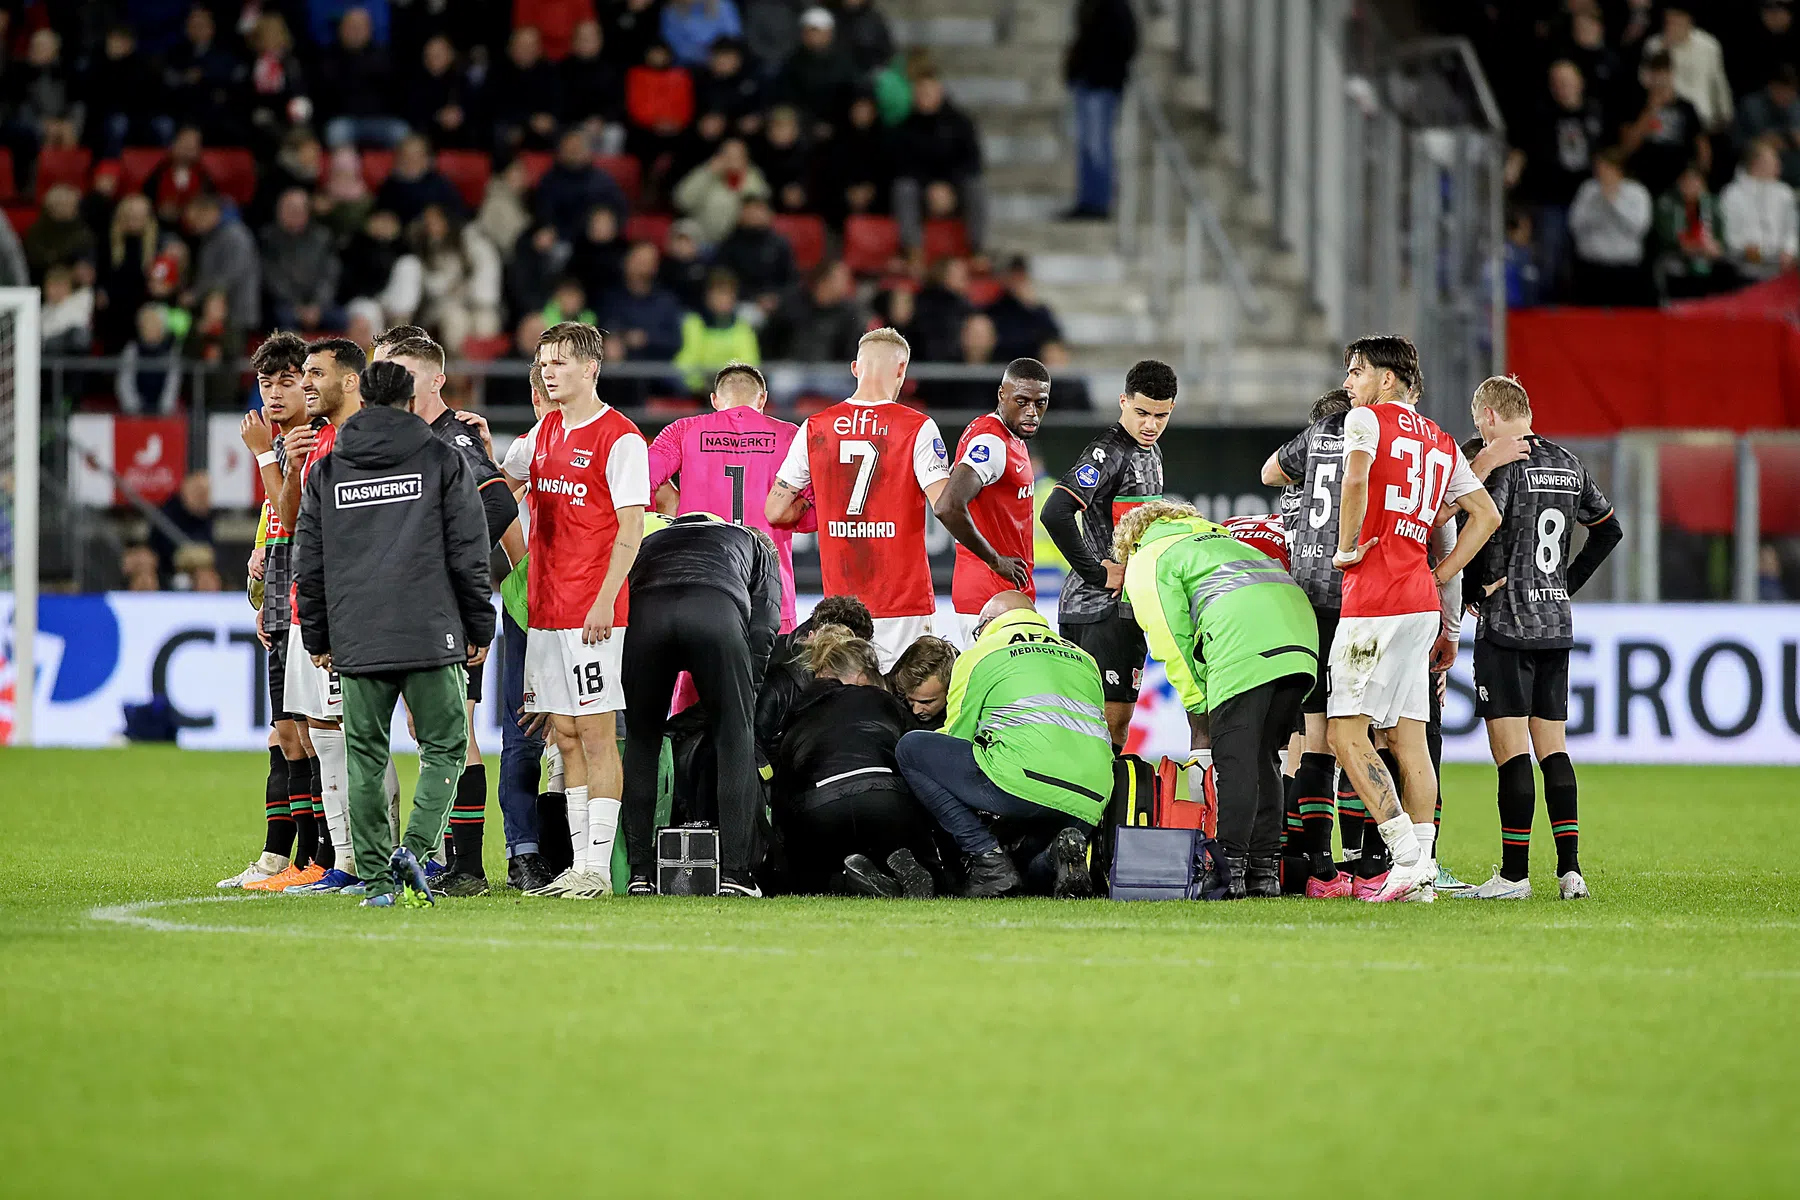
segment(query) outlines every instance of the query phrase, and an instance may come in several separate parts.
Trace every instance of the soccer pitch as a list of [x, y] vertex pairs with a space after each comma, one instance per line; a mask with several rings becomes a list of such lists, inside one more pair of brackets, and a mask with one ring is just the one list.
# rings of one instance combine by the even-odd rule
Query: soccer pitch
[[[0, 1193], [19, 1196], [320, 1194], [736, 1196], [1034, 1196], [1275, 1195], [1327, 1187], [1434, 1194], [1768, 1194], [1791, 1189], [1800, 1164], [1792, 1087], [1800, 1066], [1800, 893], [1785, 843], [1800, 795], [1796, 770], [1589, 767], [1582, 772], [1584, 866], [1594, 900], [1558, 902], [1540, 803], [1534, 901], [1384, 906], [1291, 900], [1206, 905], [1036, 901], [682, 900], [535, 901], [504, 893], [421, 911], [358, 909], [351, 900], [222, 894], [213, 888], [260, 847], [264, 756], [135, 748], [113, 752], [0, 751]], [[1464, 878], [1481, 879], [1498, 848], [1491, 769], [1448, 770], [1444, 857]], [[490, 802], [490, 878], [504, 878], [497, 814]]]

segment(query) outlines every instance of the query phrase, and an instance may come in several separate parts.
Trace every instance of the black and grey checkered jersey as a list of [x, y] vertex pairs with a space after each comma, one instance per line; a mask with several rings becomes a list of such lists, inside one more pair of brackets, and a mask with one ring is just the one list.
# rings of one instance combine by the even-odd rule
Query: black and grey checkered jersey
[[1476, 637], [1513, 648], [1549, 649], [1570, 648], [1574, 641], [1568, 574], [1573, 526], [1598, 524], [1612, 512], [1612, 507], [1578, 456], [1548, 439], [1529, 435], [1530, 453], [1526, 459], [1497, 468], [1485, 483], [1501, 515], [1501, 526], [1480, 553], [1475, 579], [1490, 582], [1504, 577], [1506, 583], [1482, 602]]
[[1325, 417], [1295, 436], [1277, 452], [1277, 462], [1288, 478], [1297, 481], [1298, 505], [1290, 536], [1291, 574], [1315, 608], [1334, 611], [1341, 607], [1342, 573], [1331, 565], [1338, 546], [1339, 505], [1344, 455], [1344, 429], [1346, 412]]
[[1301, 490], [1298, 485], [1291, 485], [1282, 489], [1278, 499], [1278, 514], [1291, 551], [1298, 522], [1301, 518]]
[[[291, 619], [291, 587], [293, 580], [291, 560], [291, 530], [280, 529], [274, 510], [274, 497], [269, 498], [271, 530], [264, 544], [263, 604], [260, 613], [261, 628], [272, 637], [284, 639]], [[272, 443], [281, 472], [285, 476], [287, 465], [284, 439], [278, 436]]]
[[[1113, 559], [1112, 545], [1116, 520], [1135, 506], [1162, 498], [1164, 484], [1161, 448], [1142, 446], [1116, 422], [1091, 442], [1057, 484], [1074, 495], [1082, 507], [1079, 521], [1084, 544], [1095, 559]], [[1067, 576], [1059, 602], [1059, 622], [1073, 624], [1095, 623], [1117, 616], [1131, 616], [1131, 609], [1114, 592], [1089, 584], [1072, 572]]]

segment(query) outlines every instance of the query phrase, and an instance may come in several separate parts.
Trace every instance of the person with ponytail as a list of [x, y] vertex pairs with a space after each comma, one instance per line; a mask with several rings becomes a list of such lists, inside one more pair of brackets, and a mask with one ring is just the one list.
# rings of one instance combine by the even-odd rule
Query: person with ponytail
[[1222, 889], [1225, 898], [1279, 895], [1279, 858], [1284, 796], [1276, 752], [1286, 745], [1318, 666], [1317, 624], [1306, 596], [1278, 561], [1235, 538], [1228, 529], [1199, 516], [1192, 506], [1158, 500], [1129, 511], [1116, 526], [1112, 558], [1124, 567], [1124, 597], [1189, 713], [1207, 714], [1219, 801], [1217, 833], [1225, 857], [1211, 891]]

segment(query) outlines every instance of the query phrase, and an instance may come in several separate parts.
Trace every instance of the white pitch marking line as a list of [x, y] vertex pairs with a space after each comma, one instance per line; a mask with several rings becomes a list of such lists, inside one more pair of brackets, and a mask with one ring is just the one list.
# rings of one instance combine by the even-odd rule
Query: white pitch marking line
[[[571, 949], [625, 953], [690, 953], [779, 957], [854, 957], [920, 960], [932, 957], [957, 958], [986, 964], [1296, 970], [1317, 971], [1423, 972], [1435, 970], [1571, 977], [1579, 974], [1670, 978], [1721, 977], [1715, 972], [1697, 967], [1577, 967], [1566, 964], [1442, 963], [1373, 960], [1222, 962], [1206, 958], [1170, 955], [1147, 956], [1087, 955], [1076, 957], [983, 952], [933, 955], [913, 949], [890, 951], [860, 951], [825, 948], [760, 947], [717, 943], [624, 942], [480, 936], [427, 936], [398, 932], [291, 929], [236, 925], [199, 925], [165, 920], [144, 914], [173, 908], [248, 901], [250, 897], [208, 896], [169, 900], [150, 900], [92, 908], [85, 916], [91, 921], [165, 933], [224, 934], [288, 938], [482, 946], [505, 949], [534, 948]], [[1744, 981], [1800, 981], [1800, 970], [1737, 971], [1736, 976]], [[549, 927], [578, 932], [598, 931], [600, 926], [560, 923]]]

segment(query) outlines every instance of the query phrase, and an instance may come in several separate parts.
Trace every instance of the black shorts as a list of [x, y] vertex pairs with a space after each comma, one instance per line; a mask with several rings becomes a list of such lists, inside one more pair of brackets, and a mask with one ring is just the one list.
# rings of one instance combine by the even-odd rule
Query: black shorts
[[1474, 673], [1477, 715], [1484, 719], [1531, 717], [1551, 721], [1567, 721], [1569, 649], [1524, 649], [1501, 646], [1486, 640], [1477, 640], [1474, 652]]
[[295, 716], [284, 709], [285, 679], [287, 640], [287, 631], [284, 627], [280, 632], [270, 634], [271, 646], [266, 655], [269, 701], [270, 725], [283, 721], [295, 720]]
[[1302, 703], [1302, 721], [1307, 714], [1324, 714], [1326, 710], [1328, 689], [1327, 678], [1327, 668], [1330, 658], [1332, 644], [1339, 621], [1339, 611], [1314, 607], [1313, 611], [1317, 622], [1319, 651], [1315, 681]]
[[1130, 703], [1136, 701], [1141, 687], [1143, 668], [1148, 651], [1145, 635], [1134, 619], [1115, 616], [1098, 622], [1059, 624], [1059, 635], [1084, 649], [1096, 660], [1102, 675], [1104, 699], [1108, 702]]

